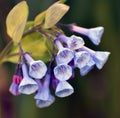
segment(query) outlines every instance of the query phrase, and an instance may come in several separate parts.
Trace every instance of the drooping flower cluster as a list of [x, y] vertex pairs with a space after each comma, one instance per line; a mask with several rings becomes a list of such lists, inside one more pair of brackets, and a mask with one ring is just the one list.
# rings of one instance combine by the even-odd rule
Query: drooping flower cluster
[[[15, 73], [13, 77], [13, 81], [10, 87], [9, 91], [14, 95], [26, 94], [27, 95], [34, 93], [35, 93], [34, 99], [36, 100], [36, 105], [40, 108], [47, 107], [51, 105], [55, 100], [55, 98], [51, 93], [50, 89], [54, 89], [56, 97], [65, 97], [70, 95], [74, 93], [74, 89], [67, 80], [71, 79], [74, 75], [74, 69], [77, 68], [79, 69], [81, 77], [82, 76], [84, 76], [91, 70], [96, 66], [98, 69], [102, 69], [102, 68], [106, 62], [109, 56], [110, 52], [104, 51], [95, 51], [85, 46], [85, 43], [82, 37], [80, 37], [73, 35], [69, 37], [63, 34], [56, 34], [55, 38], [55, 42], [54, 44], [57, 48], [58, 49], [58, 53], [56, 54], [52, 63], [51, 62], [47, 68], [46, 64], [41, 60], [36, 61], [27, 53], [22, 53], [22, 62], [18, 64], [17, 64]], [[89, 29], [82, 28], [75, 25], [71, 25], [70, 28], [72, 31], [85, 35], [96, 45], [100, 43], [102, 35], [104, 31], [104, 28], [102, 27], [93, 28]]]

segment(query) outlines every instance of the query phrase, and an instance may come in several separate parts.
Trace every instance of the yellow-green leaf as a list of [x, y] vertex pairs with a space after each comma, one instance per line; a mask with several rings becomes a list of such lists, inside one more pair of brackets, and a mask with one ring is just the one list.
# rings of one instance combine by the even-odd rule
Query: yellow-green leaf
[[34, 26], [34, 22], [32, 21], [27, 21], [26, 25], [25, 26], [24, 32], [28, 31], [29, 30]]
[[7, 17], [6, 21], [7, 31], [8, 35], [12, 38], [14, 43], [16, 44], [19, 43], [23, 34], [23, 33], [27, 19], [28, 15], [28, 7], [26, 2], [24, 1], [21, 2], [14, 7], [10, 12]]
[[[51, 55], [51, 48], [52, 48], [49, 41], [44, 37], [37, 32], [36, 32], [34, 33], [33, 33], [24, 37], [21, 41], [23, 49], [25, 52], [29, 52], [32, 56], [33, 58], [37, 60], [39, 59], [45, 61], [43, 62], [47, 62], [50, 61]], [[18, 57], [20, 56], [16, 55], [13, 55], [19, 53], [19, 49], [18, 46], [14, 45], [9, 53], [4, 59], [3, 61], [5, 61], [3, 62], [8, 61], [13, 63], [17, 63], [18, 61]], [[48, 43], [49, 45], [49, 50], [48, 47]]]
[[42, 24], [44, 22], [46, 11], [41, 12], [43, 13], [38, 14], [35, 18], [34, 22], [35, 26], [38, 25]]
[[53, 27], [65, 14], [69, 9], [69, 6], [66, 5], [59, 2], [57, 2], [55, 3], [47, 9], [45, 19], [44, 29], [45, 27], [46, 29], [49, 28]]

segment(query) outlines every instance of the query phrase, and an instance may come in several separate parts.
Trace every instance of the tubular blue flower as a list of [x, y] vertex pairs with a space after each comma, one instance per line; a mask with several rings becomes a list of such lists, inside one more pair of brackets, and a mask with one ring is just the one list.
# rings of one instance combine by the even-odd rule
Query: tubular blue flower
[[55, 94], [57, 95], [55, 96], [62, 97], [66, 97], [72, 94], [73, 92], [74, 94], [74, 90], [72, 86], [66, 81], [60, 81], [57, 86], [56, 89]]
[[79, 50], [84, 50], [91, 54], [92, 57], [94, 61], [96, 66], [98, 69], [102, 69], [104, 65], [107, 61], [110, 54], [110, 52], [106, 51], [95, 51], [88, 48], [84, 46]]
[[20, 64], [17, 64], [16, 68], [15, 73], [13, 76], [12, 84], [11, 84], [9, 89], [10, 93], [11, 93], [16, 96], [22, 94], [18, 91], [19, 85], [20, 83], [23, 78], [22, 77], [22, 69]]
[[101, 38], [103, 34], [104, 30], [104, 27], [101, 26], [93, 28], [88, 29], [81, 27], [79, 27], [75, 25], [71, 25], [70, 27], [72, 31], [82, 34], [88, 37], [95, 45], [99, 45], [100, 41], [101, 43]]
[[76, 50], [80, 48], [85, 44], [84, 40], [80, 37], [73, 35], [70, 37], [68, 37], [64, 35], [58, 35], [58, 38], [62, 41], [67, 44], [68, 48], [72, 50]]
[[76, 52], [75, 55], [74, 62], [76, 67], [78, 67], [80, 69], [86, 66], [89, 62], [91, 58], [90, 54], [86, 51], [78, 51], [80, 52]]
[[55, 42], [59, 50], [56, 57], [57, 61], [60, 65], [62, 63], [66, 63], [66, 64], [70, 62], [74, 57], [74, 52], [71, 50], [67, 48], [64, 48], [60, 42], [61, 41], [56, 40], [56, 42]]
[[46, 100], [41, 100], [37, 99], [36, 102], [36, 106], [40, 108], [44, 108], [49, 106], [54, 103], [55, 99], [55, 97], [51, 95], [50, 95], [48, 99]]
[[13, 82], [12, 82], [11, 86], [10, 84], [9, 92], [14, 95], [16, 96], [22, 94], [18, 91], [19, 85]]
[[71, 66], [70, 66], [66, 64], [61, 64], [57, 65], [54, 69], [54, 73], [55, 77], [56, 78], [61, 81], [64, 81], [69, 79], [72, 75], [72, 70]]
[[108, 58], [110, 54], [110, 52], [104, 51], [96, 51], [94, 56], [93, 57], [94, 60], [98, 69], [102, 69], [104, 65], [108, 59]]
[[28, 94], [28, 95], [33, 93], [37, 91], [38, 89], [38, 85], [35, 80], [33, 80], [30, 76], [29, 78], [27, 67], [27, 66], [23, 61], [22, 68], [23, 74], [23, 78], [19, 86], [19, 92], [24, 94]]
[[34, 98], [36, 99], [36, 105], [40, 108], [47, 107], [51, 105], [55, 100], [54, 96], [52, 96], [49, 89], [50, 80], [50, 76], [51, 75], [47, 74], [44, 79], [44, 83], [42, 84], [39, 80], [39, 89], [37, 93]]
[[34, 78], [37, 79], [42, 79], [43, 77], [43, 75], [44, 77], [47, 71], [47, 68], [44, 62], [40, 60], [38, 61], [34, 61], [33, 59], [29, 54], [25, 53], [24, 56], [26, 60], [27, 60], [30, 65], [29, 70], [29, 75]]
[[92, 70], [95, 64], [95, 63], [92, 58], [91, 58], [87, 64], [83, 67], [80, 69], [80, 75], [82, 76], [86, 76], [84, 75], [88, 74], [89, 71]]

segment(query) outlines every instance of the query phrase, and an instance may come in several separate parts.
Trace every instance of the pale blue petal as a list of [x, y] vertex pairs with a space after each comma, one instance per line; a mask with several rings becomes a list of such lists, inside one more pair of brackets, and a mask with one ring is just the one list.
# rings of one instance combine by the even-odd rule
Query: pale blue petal
[[110, 52], [100, 51], [96, 51], [94, 56], [93, 57], [94, 60], [98, 69], [102, 69], [102, 68], [108, 59], [108, 58], [110, 54]]
[[87, 65], [80, 69], [80, 75], [82, 76], [86, 76], [84, 75], [88, 74], [89, 71], [92, 70], [95, 64], [95, 63], [92, 58], [91, 59]]
[[56, 96], [61, 97], [66, 97], [72, 94], [74, 91], [73, 87], [66, 81], [61, 81], [63, 82], [59, 82], [58, 84], [55, 92]]
[[37, 99], [36, 102], [36, 106], [40, 108], [44, 108], [49, 106], [54, 103], [55, 99], [55, 97], [51, 95], [50, 95], [48, 99], [46, 100], [41, 100]]
[[72, 70], [71, 66], [64, 64], [59, 64], [61, 65], [57, 65], [54, 69], [54, 74], [57, 79], [61, 81], [64, 81], [69, 79], [72, 75]]
[[63, 48], [63, 49], [59, 51], [56, 57], [57, 61], [59, 64], [66, 63], [66, 64], [70, 62], [74, 57], [74, 52], [71, 50], [67, 48]]
[[38, 89], [38, 85], [32, 78], [28, 78], [24, 77], [19, 86], [19, 92], [24, 94], [28, 94], [28, 95], [33, 93], [37, 91]]
[[76, 52], [75, 55], [74, 62], [76, 67], [78, 67], [80, 69], [87, 65], [89, 62], [91, 58], [90, 54], [86, 51], [78, 51], [80, 52]]
[[80, 48], [85, 44], [84, 40], [80, 37], [74, 35], [73, 34], [67, 42], [68, 49], [69, 48], [72, 50], [76, 50]]
[[30, 63], [29, 75], [34, 78], [37, 79], [42, 79], [43, 77], [44, 76], [45, 76], [47, 69], [46, 65], [45, 64], [45, 63], [40, 60], [38, 61], [34, 61]]
[[96, 45], [99, 45], [100, 41], [101, 43], [101, 38], [103, 34], [104, 30], [104, 27], [95, 27], [97, 28], [93, 28], [89, 29], [88, 34], [88, 36], [92, 42]]
[[50, 92], [48, 87], [40, 87], [39, 91], [37, 93], [34, 98], [36, 99], [43, 100], [43, 101], [48, 100], [49, 96], [50, 96]]

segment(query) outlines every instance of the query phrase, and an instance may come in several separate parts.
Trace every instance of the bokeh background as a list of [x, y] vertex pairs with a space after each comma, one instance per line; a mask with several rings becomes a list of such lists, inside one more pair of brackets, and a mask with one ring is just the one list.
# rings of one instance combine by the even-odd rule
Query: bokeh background
[[[87, 76], [83, 77], [79, 76], [79, 74], [76, 74], [76, 78], [73, 80], [71, 80], [71, 84], [74, 86], [75, 90], [74, 94], [66, 98], [61, 99], [56, 97], [56, 100], [54, 104], [48, 108], [40, 109], [35, 106], [35, 100], [33, 99], [33, 95], [28, 96], [24, 95], [17, 97], [12, 96], [8, 91], [11, 81], [12, 76], [14, 69], [14, 65], [10, 63], [6, 63], [0, 66], [0, 118], [120, 118], [120, 0], [67, 0], [66, 4], [70, 5], [70, 10], [64, 17], [60, 22], [68, 24], [71, 23], [76, 23], [80, 26], [88, 28], [99, 26], [104, 26], [105, 30], [102, 40], [99, 46], [95, 46], [85, 37], [84, 37], [87, 46], [95, 50], [104, 50], [112, 52], [108, 61], [102, 70], [93, 69]], [[0, 0], [0, 49], [1, 51], [9, 40], [8, 36], [6, 35], [5, 20], [6, 16], [10, 10], [14, 5], [21, 0]], [[48, 7], [57, 0], [27, 0], [30, 9], [29, 20], [33, 20], [34, 17], [40, 12], [48, 8]], [[64, 31], [69, 35], [71, 34], [67, 31]]]

